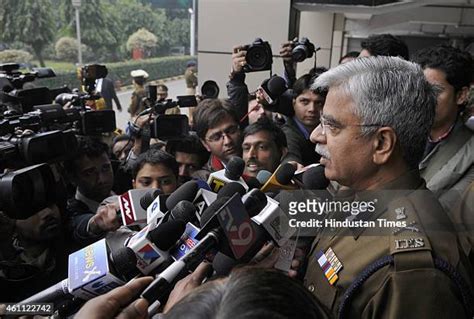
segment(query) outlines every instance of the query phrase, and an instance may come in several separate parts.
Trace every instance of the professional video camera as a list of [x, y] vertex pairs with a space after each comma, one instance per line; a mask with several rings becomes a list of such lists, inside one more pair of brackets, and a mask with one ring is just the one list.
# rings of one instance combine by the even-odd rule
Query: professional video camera
[[[103, 65], [94, 64], [85, 66], [80, 69], [79, 73], [85, 92], [67, 93], [60, 94], [55, 98], [55, 103], [67, 108], [65, 114], [56, 108], [55, 114], [57, 119], [61, 117], [66, 120], [77, 121], [74, 128], [79, 135], [97, 135], [103, 133], [115, 131], [116, 127], [115, 112], [112, 110], [92, 110], [87, 108], [87, 103], [101, 98], [100, 92], [96, 92], [96, 80], [107, 76], [107, 68]], [[48, 112], [52, 112], [50, 109]]]
[[157, 85], [148, 85], [146, 88], [146, 93], [145, 104], [148, 107], [138, 115], [141, 116], [152, 113], [157, 117], [150, 126], [150, 137], [165, 140], [180, 139], [186, 137], [189, 132], [188, 116], [179, 114], [173, 115], [165, 115], [166, 110], [177, 106], [182, 107], [193, 107], [197, 105], [196, 97], [193, 95], [177, 96], [177, 100], [173, 101], [172, 99], [160, 100], [157, 101]]
[[0, 103], [3, 107], [3, 111], [7, 109], [7, 108], [14, 109], [20, 112], [28, 112], [32, 110], [34, 105], [41, 104], [46, 104], [51, 102], [57, 94], [61, 93], [63, 89], [59, 89], [51, 91], [46, 87], [30, 88], [23, 89], [24, 84], [33, 81], [37, 78], [44, 78], [55, 77], [55, 74], [53, 70], [49, 68], [33, 68], [32, 72], [23, 73], [19, 71], [20, 65], [16, 63], [0, 64]]
[[311, 58], [316, 51], [315, 46], [314, 44], [310, 42], [308, 38], [304, 37], [299, 40], [297, 40], [294, 47], [292, 51], [292, 59], [296, 62], [303, 62], [306, 58]]
[[64, 189], [57, 186], [61, 184], [57, 181], [53, 172], [49, 165], [44, 163], [9, 172], [0, 176], [0, 210], [12, 219], [26, 219], [52, 204], [61, 201], [65, 202], [65, 196]]
[[264, 41], [260, 38], [256, 38], [253, 44], [245, 45], [243, 49], [247, 51], [246, 56], [246, 60], [247, 64], [243, 68], [244, 72], [251, 72], [271, 70], [272, 62], [273, 64], [272, 51], [270, 45], [267, 41]]

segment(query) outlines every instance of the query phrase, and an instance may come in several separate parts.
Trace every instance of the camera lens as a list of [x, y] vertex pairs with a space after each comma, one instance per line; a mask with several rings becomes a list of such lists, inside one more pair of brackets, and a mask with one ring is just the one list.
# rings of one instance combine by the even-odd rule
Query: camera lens
[[201, 88], [201, 94], [206, 98], [217, 98], [219, 94], [219, 88], [216, 82], [211, 80], [205, 81]]
[[292, 52], [292, 59], [296, 62], [301, 62], [305, 60], [308, 57], [307, 50], [306, 46], [300, 44], [295, 47]]
[[247, 51], [246, 56], [246, 60], [248, 64], [252, 66], [252, 68], [257, 70], [260, 69], [264, 68], [268, 62], [269, 57], [268, 56], [267, 52], [263, 46], [253, 46]]

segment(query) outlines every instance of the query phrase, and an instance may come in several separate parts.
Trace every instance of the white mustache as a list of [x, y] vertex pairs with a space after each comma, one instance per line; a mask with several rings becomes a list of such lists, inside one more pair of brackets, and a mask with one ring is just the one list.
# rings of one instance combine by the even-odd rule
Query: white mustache
[[316, 143], [315, 152], [317, 153], [323, 157], [327, 158], [325, 159], [329, 159], [331, 158], [329, 153], [325, 147], [318, 143], [317, 145]]

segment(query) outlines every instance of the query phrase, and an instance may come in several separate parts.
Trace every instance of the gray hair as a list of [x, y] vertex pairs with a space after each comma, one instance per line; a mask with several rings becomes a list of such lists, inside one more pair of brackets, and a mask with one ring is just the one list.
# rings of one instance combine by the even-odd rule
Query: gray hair
[[[416, 168], [422, 159], [429, 132], [434, 120], [436, 101], [436, 89], [426, 81], [423, 72], [419, 65], [396, 57], [377, 56], [357, 59], [348, 63], [340, 65], [320, 75], [313, 84], [312, 89], [323, 87], [331, 89], [337, 87], [353, 99], [355, 107], [353, 113], [361, 119], [361, 124], [377, 124], [393, 128], [397, 136], [403, 157], [411, 168]], [[377, 127], [361, 127], [362, 134], [367, 135], [376, 131]]]

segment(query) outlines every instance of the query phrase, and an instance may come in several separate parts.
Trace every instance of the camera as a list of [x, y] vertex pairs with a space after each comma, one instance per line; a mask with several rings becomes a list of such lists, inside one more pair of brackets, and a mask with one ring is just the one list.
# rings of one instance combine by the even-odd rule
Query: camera
[[203, 99], [213, 99], [218, 98], [220, 90], [218, 85], [215, 81], [211, 80], [206, 80], [201, 87], [201, 94]]
[[303, 37], [295, 43], [295, 45], [292, 51], [292, 57], [293, 61], [297, 62], [301, 62], [308, 58], [312, 58], [314, 51], [315, 53], [315, 45], [309, 41], [309, 39], [305, 37]]
[[247, 64], [243, 68], [244, 72], [253, 72], [270, 70], [273, 62], [271, 46], [267, 41], [263, 41], [261, 38], [257, 38], [253, 43], [243, 47], [247, 51], [246, 56], [246, 60]]
[[49, 165], [44, 163], [9, 172], [0, 176], [0, 210], [13, 219], [26, 219], [53, 203], [60, 201], [65, 202], [65, 194], [61, 190], [61, 183], [55, 178], [54, 173]]

